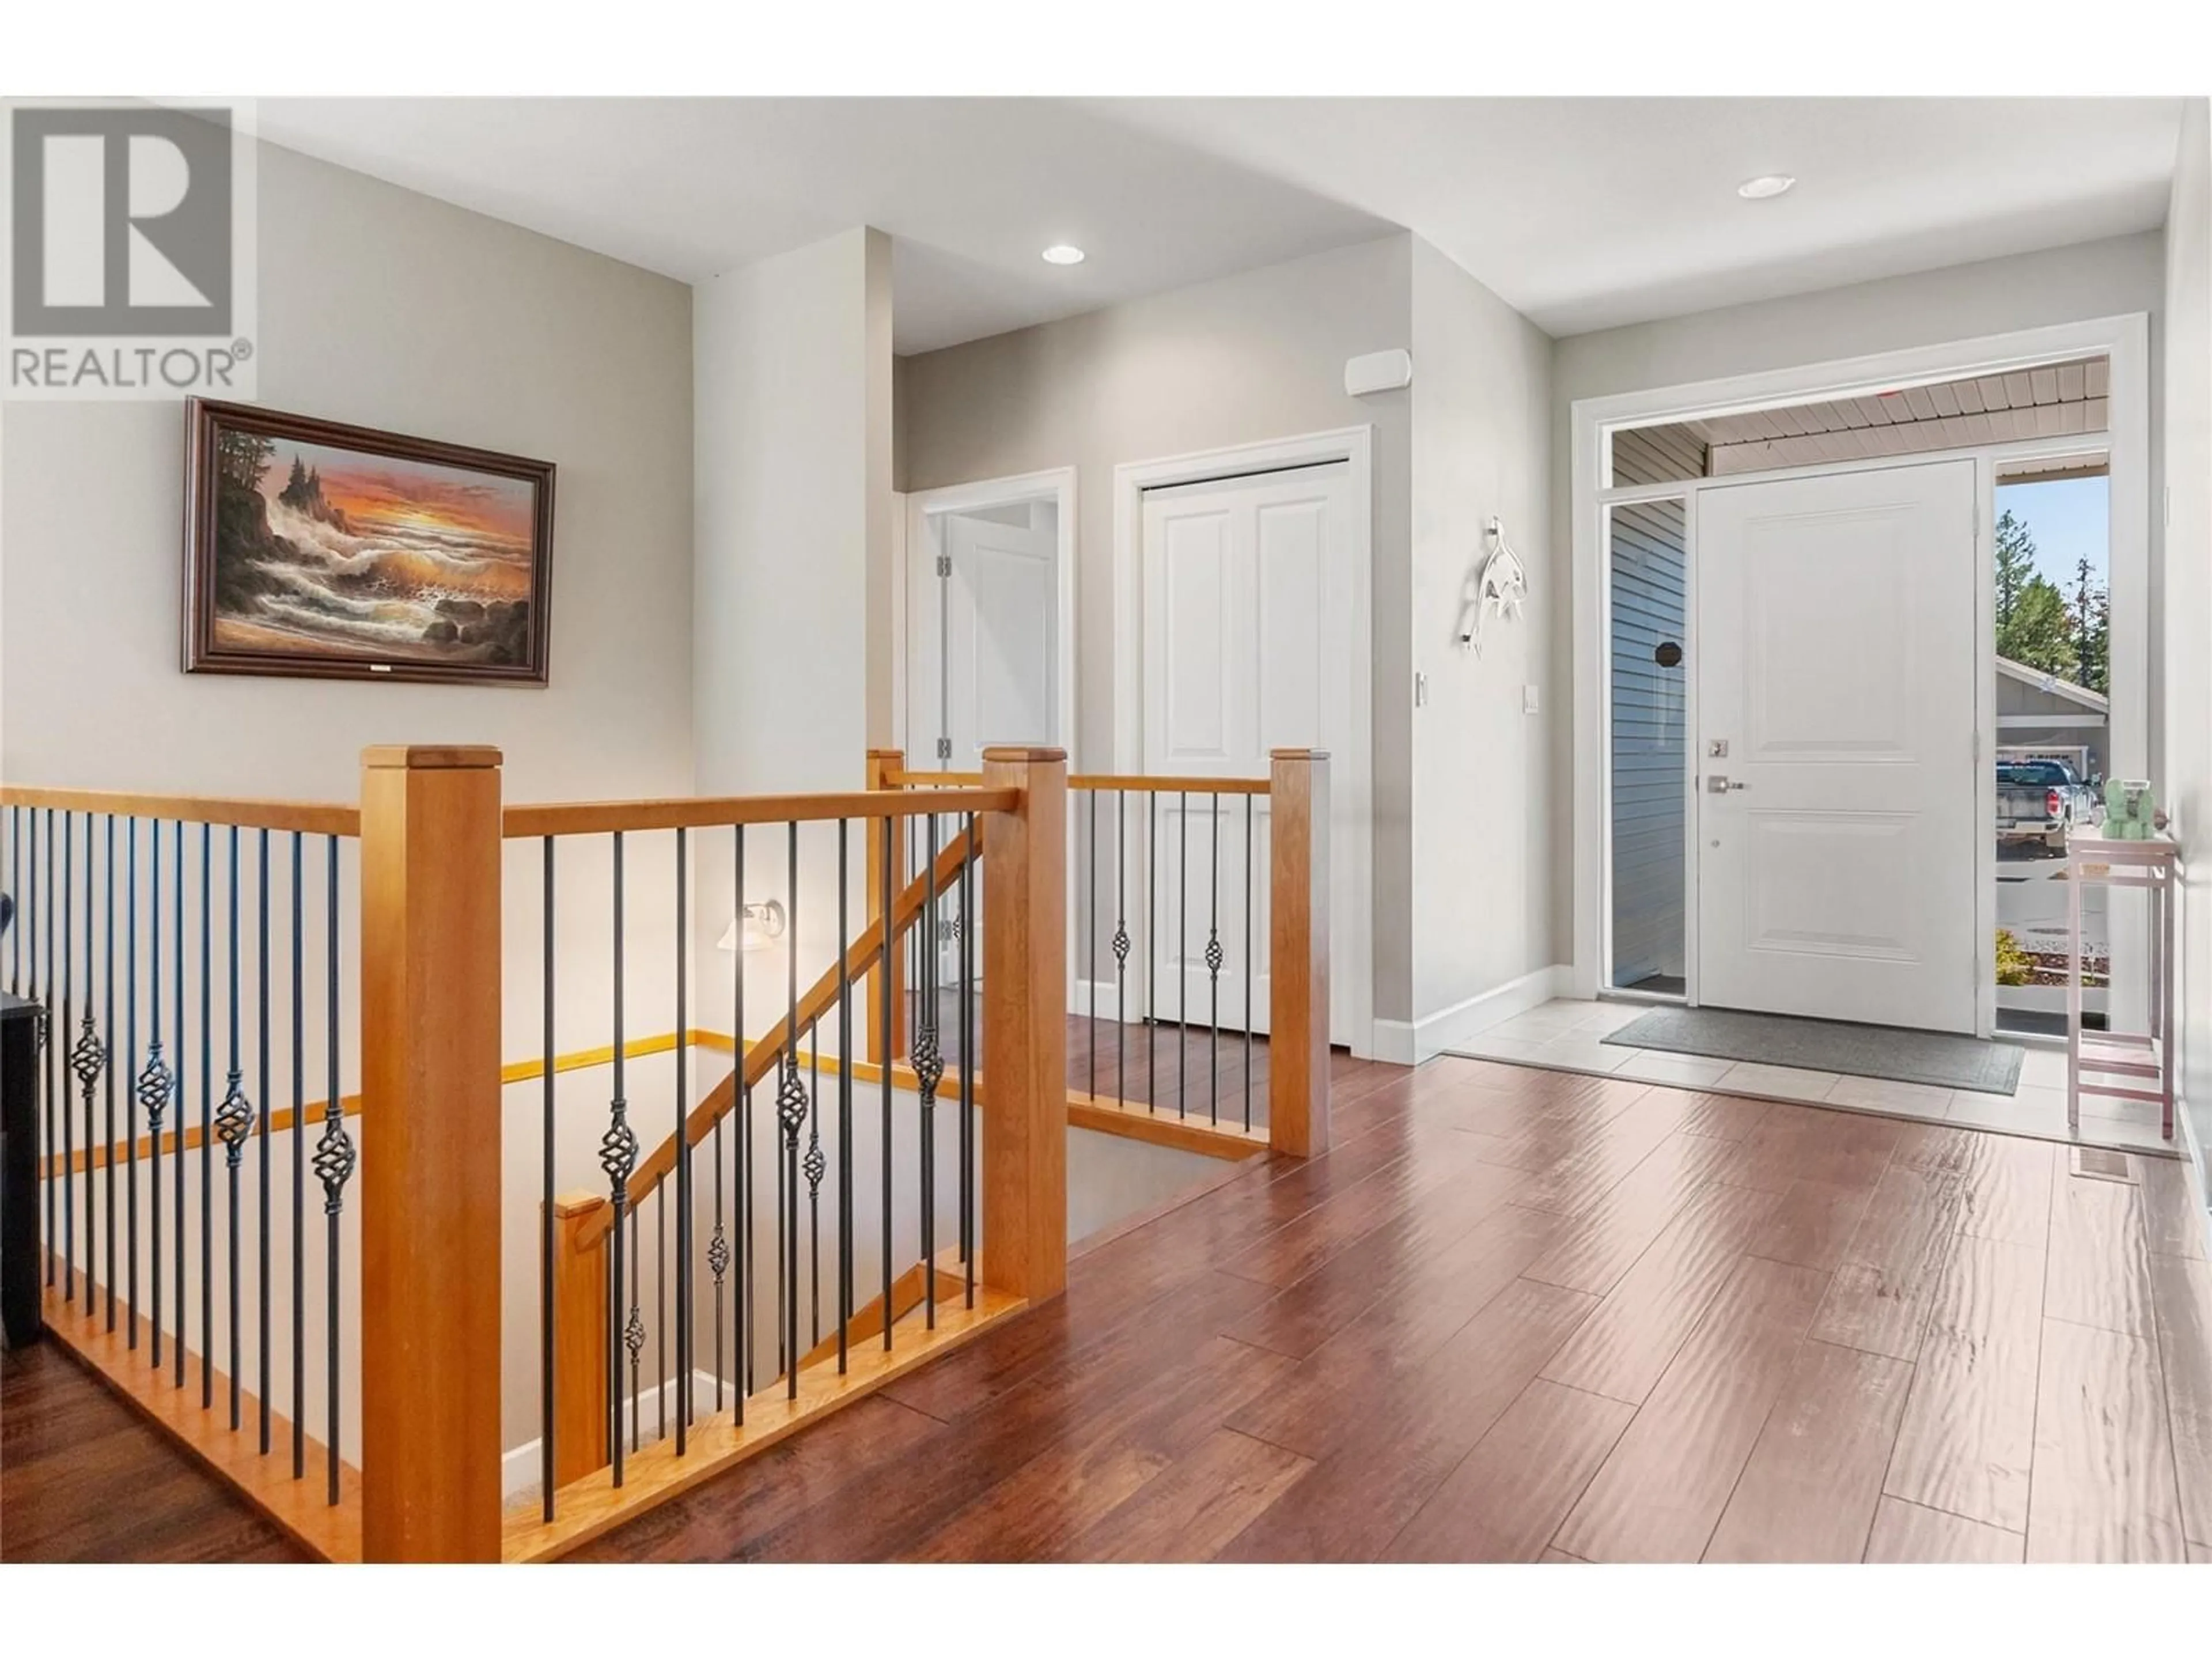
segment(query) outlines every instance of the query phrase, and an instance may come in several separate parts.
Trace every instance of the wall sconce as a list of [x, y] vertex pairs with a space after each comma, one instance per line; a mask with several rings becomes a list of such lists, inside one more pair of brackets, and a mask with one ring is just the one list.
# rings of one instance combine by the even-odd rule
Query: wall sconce
[[734, 953], [740, 949], [749, 951], [763, 949], [784, 934], [787, 925], [787, 913], [780, 901], [773, 900], [744, 905], [739, 915], [730, 923], [716, 945], [719, 951]]

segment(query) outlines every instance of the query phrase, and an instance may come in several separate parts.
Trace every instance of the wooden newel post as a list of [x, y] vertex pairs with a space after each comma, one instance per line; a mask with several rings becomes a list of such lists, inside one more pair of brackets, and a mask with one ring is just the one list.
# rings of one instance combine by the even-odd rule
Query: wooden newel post
[[[906, 1018], [903, 976], [904, 951], [894, 950], [866, 981], [865, 1055], [879, 1065], [906, 1051]], [[889, 832], [883, 820], [870, 818], [866, 832], [866, 920], [871, 925], [881, 922], [893, 895], [906, 876], [906, 819], [896, 819]], [[867, 751], [864, 787], [870, 791], [889, 788], [891, 780], [904, 770], [904, 751], [893, 749], [872, 749]], [[891, 1054], [882, 1053], [885, 999], [890, 999], [891, 1017]], [[890, 885], [887, 889], [884, 876], [884, 844], [888, 838], [893, 845]]]
[[554, 1475], [556, 1489], [609, 1465], [608, 1230], [600, 1213], [610, 1207], [610, 1200], [602, 1194], [578, 1192], [559, 1195], [552, 1203], [554, 1341]]
[[991, 748], [984, 752], [984, 787], [1021, 788], [1024, 798], [1020, 811], [985, 814], [982, 821], [983, 1073], [990, 1091], [988, 1109], [981, 1113], [982, 1277], [994, 1287], [1037, 1303], [1063, 1292], [1066, 1279], [1066, 762], [1060, 748]]
[[364, 1556], [370, 1561], [498, 1561], [501, 1551], [501, 866], [500, 751], [490, 747], [386, 747], [363, 751], [361, 808], [361, 988], [362, 1448]]
[[1328, 769], [1325, 751], [1282, 749], [1272, 752], [1270, 796], [1272, 852], [1270, 945], [1269, 1132], [1271, 1149], [1303, 1158], [1325, 1152], [1329, 1143], [1330, 873]]

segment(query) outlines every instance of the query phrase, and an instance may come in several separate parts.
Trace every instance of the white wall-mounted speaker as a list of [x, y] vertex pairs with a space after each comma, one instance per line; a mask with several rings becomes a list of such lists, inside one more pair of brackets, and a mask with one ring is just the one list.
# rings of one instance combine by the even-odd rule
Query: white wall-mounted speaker
[[1362, 355], [1347, 360], [1345, 369], [1345, 385], [1346, 394], [1354, 397], [1401, 389], [1409, 386], [1413, 374], [1410, 353], [1401, 348]]

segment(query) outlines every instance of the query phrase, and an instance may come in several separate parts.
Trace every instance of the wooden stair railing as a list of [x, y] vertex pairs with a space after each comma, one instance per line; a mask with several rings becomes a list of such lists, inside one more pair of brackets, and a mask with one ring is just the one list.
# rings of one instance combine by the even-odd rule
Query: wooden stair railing
[[[730, 801], [510, 809], [506, 835], [548, 837], [564, 835], [772, 823], [791, 827], [791, 892], [799, 892], [798, 826], [862, 820], [869, 830], [878, 909], [801, 992], [790, 944], [791, 1006], [754, 1041], [737, 1032], [730, 1068], [695, 1105], [683, 1100], [684, 1054], [678, 1052], [677, 1127], [647, 1154], [611, 1166], [610, 1194], [546, 1193], [546, 1315], [554, 1336], [545, 1356], [551, 1491], [506, 1515], [502, 1553], [507, 1560], [548, 1559], [665, 1498], [1066, 1286], [1066, 1232], [1064, 1022], [1066, 769], [1059, 750], [994, 750], [978, 782], [944, 790]], [[912, 1233], [878, 1229], [886, 1260], [861, 1268], [877, 1295], [854, 1307], [856, 1257], [842, 1233], [827, 1255], [820, 1231], [802, 1251], [797, 1210], [814, 1201], [798, 1183], [800, 1124], [823, 1130], [808, 1166], [827, 1221], [834, 1182], [821, 1186], [824, 1167], [848, 1180], [854, 1162], [849, 1116], [833, 1141], [824, 1115], [836, 1097], [799, 1087], [816, 1037], [888, 979], [916, 924], [937, 921], [957, 886], [981, 876], [982, 921], [961, 950], [980, 947], [980, 976], [962, 981], [981, 1028], [954, 1067], [918, 1045], [908, 1066], [872, 1066], [878, 1087], [901, 1089], [899, 1146], [924, 1148], [918, 1186], [904, 1164], [897, 1176], [933, 1264], [890, 1273], [893, 1243], [911, 1252]], [[741, 1344], [734, 1372], [717, 1365], [702, 1381], [737, 1390], [729, 1409], [700, 1404], [687, 1389], [698, 1362], [687, 1357], [683, 1310], [704, 1305], [683, 1267], [687, 1171], [724, 1122], [736, 1123], [741, 1158], [759, 1127], [774, 1152], [777, 1255], [762, 1257], [742, 1197], [736, 1218], [738, 1285], [753, 1285], [769, 1258], [795, 1276], [776, 1284], [777, 1329], [765, 1330], [739, 1296], [737, 1315], [768, 1375], [757, 1378]], [[676, 1201], [676, 1367], [669, 1438], [618, 1435], [616, 1406], [638, 1398], [636, 1254], [640, 1206], [665, 1219], [672, 1190]], [[932, 1133], [911, 1139], [918, 1117], [927, 1127], [933, 1094], [945, 1136], [975, 1134], [975, 1182], [930, 1230]], [[895, 890], [879, 872], [892, 837], [921, 839], [907, 818], [966, 818], [921, 872]], [[982, 1073], [993, 1077], [991, 1109], [946, 1118]], [[767, 1124], [737, 1109], [762, 1085], [775, 1088]], [[813, 1323], [824, 1290], [839, 1298], [835, 1318]], [[835, 1066], [848, 1085], [863, 1063], [838, 1053]], [[713, 1308], [720, 1319], [722, 1265], [716, 1264]], [[890, 1176], [884, 1178], [883, 1221], [892, 1219]], [[616, 1146], [623, 1118], [610, 1107]], [[795, 1277], [803, 1255], [811, 1283]]]
[[[1319, 1155], [1328, 1145], [1329, 866], [1328, 755], [1320, 750], [1282, 749], [1272, 752], [1266, 778], [1102, 774], [1070, 775], [1066, 787], [1095, 805], [1100, 797], [1210, 797], [1217, 811], [1223, 798], [1263, 797], [1272, 821], [1267, 872], [1269, 922], [1267, 1123], [1258, 1129], [1163, 1109], [1156, 1099], [1127, 1097], [1067, 1080], [1068, 1119], [1074, 1126], [1215, 1156], [1237, 1159], [1263, 1150], [1300, 1158]], [[976, 787], [985, 775], [952, 770], [908, 770], [900, 750], [870, 750], [866, 764], [870, 787], [923, 791]], [[1090, 813], [1092, 899], [1096, 898], [1098, 816]], [[905, 1018], [903, 981], [894, 978], [895, 1017]], [[869, 1059], [881, 1062], [876, 1019], [871, 1018]], [[871, 915], [879, 913], [880, 882], [870, 886]], [[1095, 999], [1090, 1009], [1094, 1044], [1099, 1023]], [[901, 953], [893, 952], [893, 974], [903, 972]], [[1073, 1019], [1086, 1012], [1077, 1005], [1064, 1011]], [[1240, 953], [1259, 941], [1237, 941]], [[1093, 913], [1094, 932], [1106, 919]], [[893, 1051], [904, 1043], [902, 1024]], [[1115, 1023], [1129, 1018], [1117, 1008]]]
[[[835, 1004], [841, 980], [840, 967], [833, 963], [799, 997], [795, 1025], [790, 1016], [776, 1020], [761, 1037], [745, 1045], [731, 1069], [685, 1118], [683, 1143], [696, 1147], [707, 1139], [716, 1123], [732, 1111], [744, 1091], [760, 1085]], [[890, 915], [894, 961], [896, 944], [920, 916], [932, 881], [941, 892], [978, 852], [964, 832], [941, 850], [931, 873], [919, 876], [898, 893]], [[678, 1139], [673, 1133], [640, 1161], [628, 1184], [628, 1207], [635, 1212], [676, 1168]], [[843, 952], [842, 970], [848, 982], [859, 983], [868, 978], [884, 950], [884, 924], [872, 921]], [[611, 1207], [583, 1225], [578, 1243], [587, 1249], [614, 1226], [617, 1218]]]

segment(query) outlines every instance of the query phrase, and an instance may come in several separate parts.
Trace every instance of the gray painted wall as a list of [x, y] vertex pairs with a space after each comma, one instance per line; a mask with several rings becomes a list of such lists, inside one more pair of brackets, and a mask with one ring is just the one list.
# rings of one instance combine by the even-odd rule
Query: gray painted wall
[[1403, 392], [1353, 399], [1342, 390], [1345, 359], [1410, 341], [1412, 237], [1396, 235], [902, 361], [898, 378], [899, 488], [915, 490], [1073, 465], [1078, 469], [1077, 760], [1086, 768], [1109, 765], [1113, 745], [1113, 470], [1116, 464], [1364, 423], [1373, 425], [1374, 680], [1376, 1009], [1378, 1018], [1407, 1018], [1412, 1006], [1410, 637], [1411, 396]]
[[[1410, 1018], [1416, 1025], [1561, 959], [1567, 944], [1552, 891], [1571, 876], [1564, 788], [1571, 726], [1566, 654], [1551, 623], [1568, 612], [1568, 562], [1548, 493], [1552, 340], [1429, 244], [1416, 238], [1413, 251], [1413, 566], [1408, 667], [1428, 677], [1426, 706], [1407, 708], [1410, 673], [1394, 681], [1378, 649], [1376, 684], [1378, 722], [1388, 708], [1411, 722], [1413, 876], [1401, 899], [1411, 916], [1414, 955]], [[1486, 618], [1480, 655], [1459, 646], [1456, 629], [1468, 583], [1486, 554], [1485, 526], [1495, 514], [1529, 575], [1530, 596], [1519, 619]], [[1523, 712], [1525, 686], [1538, 689], [1538, 713]], [[1410, 1031], [1399, 1054], [1418, 1048]]]
[[690, 784], [690, 292], [684, 285], [271, 145], [259, 155], [259, 401], [273, 408], [550, 459], [558, 465], [549, 689], [484, 689], [181, 674], [177, 671], [185, 410], [174, 403], [9, 404], [0, 461], [0, 743], [11, 781], [285, 798], [352, 799], [362, 746], [386, 741], [494, 743], [504, 750], [510, 799], [578, 798], [689, 790]]

